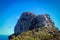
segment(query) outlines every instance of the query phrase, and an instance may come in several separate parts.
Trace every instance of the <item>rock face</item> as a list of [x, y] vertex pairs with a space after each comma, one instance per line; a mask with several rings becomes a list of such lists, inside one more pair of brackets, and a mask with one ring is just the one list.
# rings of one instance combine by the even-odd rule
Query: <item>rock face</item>
[[49, 15], [47, 14], [43, 14], [45, 15], [39, 15], [36, 17], [32, 19], [31, 23], [30, 30], [34, 28], [39, 28], [44, 27], [51, 28], [55, 25], [54, 24], [51, 19]]
[[20, 33], [28, 30], [29, 29], [31, 20], [35, 17], [35, 15], [29, 12], [24, 12], [19, 19], [14, 29], [14, 33]]
[[31, 30], [39, 28], [45, 27], [51, 30], [53, 29], [53, 30], [57, 29], [54, 27], [54, 24], [51, 19], [49, 15], [48, 14], [44, 14], [36, 16], [33, 14], [29, 12], [24, 12], [19, 19], [14, 29], [14, 33], [19, 33], [24, 32], [28, 30]]
[[35, 28], [39, 28], [44, 27], [46, 22], [45, 23], [46, 20], [44, 16], [45, 15], [38, 15], [38, 16], [32, 19], [31, 24], [29, 30], [31, 30]]

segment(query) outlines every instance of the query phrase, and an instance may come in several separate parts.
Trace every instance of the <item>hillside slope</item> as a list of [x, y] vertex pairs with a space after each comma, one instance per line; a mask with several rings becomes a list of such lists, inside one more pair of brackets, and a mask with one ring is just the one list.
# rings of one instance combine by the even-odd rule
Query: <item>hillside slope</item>
[[60, 40], [60, 32], [57, 32], [53, 34], [47, 30], [46, 29], [44, 30], [29, 30], [25, 32], [20, 33], [22, 34], [16, 34], [18, 35], [14, 34], [9, 37], [9, 40]]

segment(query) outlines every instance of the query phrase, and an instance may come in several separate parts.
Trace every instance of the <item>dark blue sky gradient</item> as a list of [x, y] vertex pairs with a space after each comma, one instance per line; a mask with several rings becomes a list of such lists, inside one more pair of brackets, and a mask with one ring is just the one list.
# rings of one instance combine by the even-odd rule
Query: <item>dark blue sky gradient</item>
[[36, 1], [38, 0], [34, 1], [28, 1], [20, 0], [22, 1], [18, 0], [13, 0], [15, 1], [11, 0], [7, 1], [9, 0], [6, 0], [2, 1], [4, 0], [0, 1], [0, 35], [9, 35], [13, 33], [14, 31], [14, 26], [15, 26], [18, 19], [21, 15], [22, 13], [26, 11], [34, 13], [36, 15], [43, 14], [47, 14], [45, 13], [49, 14], [52, 20], [55, 24], [56, 27], [60, 29], [60, 1], [58, 0], [44, 0], [40, 1], [42, 0]]

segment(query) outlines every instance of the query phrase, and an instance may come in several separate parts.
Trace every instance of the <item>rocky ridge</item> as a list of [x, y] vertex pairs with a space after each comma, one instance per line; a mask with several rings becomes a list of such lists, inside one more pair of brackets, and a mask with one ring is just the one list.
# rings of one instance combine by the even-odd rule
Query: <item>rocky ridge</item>
[[[25, 12], [23, 13], [22, 14], [20, 18], [19, 18], [17, 23], [14, 29], [14, 34], [13, 34], [9, 36], [9, 40], [16, 40], [14, 39], [21, 40], [43, 40], [47, 39], [48, 40], [52, 38], [52, 40], [54, 39], [53, 35], [54, 37], [55, 33], [58, 33], [58, 29], [54, 26], [54, 24], [51, 19], [49, 15], [48, 14], [44, 14], [40, 15], [37, 16], [29, 12]], [[27, 38], [26, 39], [26, 37], [27, 37]], [[44, 37], [44, 38], [43, 39], [43, 37]], [[46, 39], [46, 37], [47, 37], [47, 38]]]

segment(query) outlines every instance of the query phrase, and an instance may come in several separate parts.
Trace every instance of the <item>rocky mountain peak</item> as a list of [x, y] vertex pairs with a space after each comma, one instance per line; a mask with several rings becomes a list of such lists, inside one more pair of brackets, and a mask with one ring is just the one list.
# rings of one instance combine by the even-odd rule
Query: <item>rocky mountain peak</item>
[[54, 24], [51, 19], [49, 14], [43, 14], [35, 16], [35, 15], [30, 12], [23, 12], [21, 16], [18, 20], [16, 25], [14, 29], [14, 34], [13, 34], [9, 36], [9, 40], [36, 40], [34, 39], [39, 40], [57, 40], [55, 39], [60, 40], [60, 33], [56, 27], [55, 28]]
[[23, 12], [20, 18], [19, 20], [18, 18], [18, 21], [14, 29], [15, 34], [16, 33], [20, 33], [25, 31], [29, 29], [31, 20], [35, 17], [35, 15], [29, 12]]
[[51, 30], [55, 28], [54, 25], [54, 24], [51, 19], [49, 14], [43, 14], [35, 16], [33, 13], [29, 12], [23, 12], [15, 27], [14, 29], [14, 33], [19, 33], [24, 32], [28, 30], [32, 30], [37, 28], [41, 28], [40, 29], [44, 27], [46, 27], [50, 29]]

